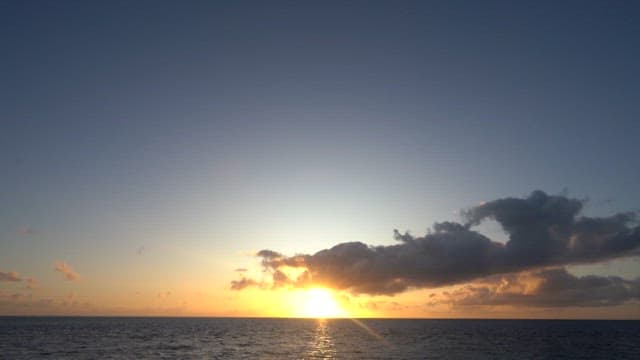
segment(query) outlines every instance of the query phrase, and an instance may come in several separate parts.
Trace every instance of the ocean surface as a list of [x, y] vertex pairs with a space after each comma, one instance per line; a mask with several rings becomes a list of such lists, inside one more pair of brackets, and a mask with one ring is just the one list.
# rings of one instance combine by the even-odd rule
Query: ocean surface
[[178, 318], [0, 317], [0, 359], [7, 359], [640, 359], [640, 321], [563, 321], [531, 320], [407, 320], [371, 319], [355, 321], [346, 319], [315, 320], [309, 319]]

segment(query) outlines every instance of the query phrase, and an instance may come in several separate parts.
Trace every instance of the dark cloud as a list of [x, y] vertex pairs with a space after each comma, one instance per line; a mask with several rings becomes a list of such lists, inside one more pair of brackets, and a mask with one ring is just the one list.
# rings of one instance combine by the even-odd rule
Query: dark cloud
[[231, 282], [231, 289], [234, 290], [241, 290], [247, 287], [254, 286], [258, 286], [259, 284], [258, 282], [252, 279], [244, 277], [241, 277], [243, 278], [239, 280], [235, 280]]
[[526, 199], [507, 198], [490, 202], [463, 212], [467, 222], [466, 226], [476, 225], [488, 218], [496, 220], [510, 237], [505, 247], [505, 260], [514, 266], [597, 261], [619, 256], [637, 247], [640, 243], [640, 229], [637, 225], [637, 213], [624, 213], [604, 218], [578, 217], [583, 205], [582, 201], [561, 196], [550, 196], [541, 191], [535, 191]]
[[[412, 288], [435, 287], [460, 283], [497, 274], [513, 273], [543, 267], [596, 262], [622, 257], [639, 255], [640, 229], [636, 213], [625, 213], [602, 218], [580, 217], [583, 201], [560, 195], [552, 196], [536, 190], [527, 198], [507, 198], [488, 202], [462, 212], [465, 221], [436, 223], [428, 234], [422, 237], [416, 237], [395, 231], [396, 244], [388, 246], [369, 246], [360, 242], [342, 243], [311, 255], [305, 254], [286, 256], [271, 250], [257, 252], [265, 271], [272, 276], [272, 286], [298, 286], [321, 285], [357, 293], [391, 295]], [[506, 243], [497, 242], [471, 229], [486, 219], [495, 219], [510, 238]], [[245, 278], [232, 283], [232, 288], [238, 290], [249, 286], [262, 284], [251, 279]], [[287, 276], [287, 268], [304, 269], [295, 276]]]
[[0, 271], [0, 281], [11, 282], [19, 282], [23, 280], [18, 273], [14, 271], [4, 272]]
[[468, 285], [450, 293], [446, 293], [440, 298], [436, 300], [430, 300], [430, 305], [435, 305], [441, 303], [464, 306], [479, 306], [488, 305], [492, 306], [507, 305], [537, 307], [594, 307], [619, 305], [631, 300], [640, 300], [640, 278], [633, 280], [627, 280], [616, 276], [604, 277], [591, 275], [580, 277], [572, 275], [563, 268], [537, 270], [529, 273], [513, 274], [491, 278], [487, 283], [476, 285]]

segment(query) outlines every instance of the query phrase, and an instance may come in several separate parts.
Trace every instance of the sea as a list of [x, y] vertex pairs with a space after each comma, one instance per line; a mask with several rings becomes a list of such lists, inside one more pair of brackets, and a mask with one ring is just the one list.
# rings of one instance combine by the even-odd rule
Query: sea
[[0, 317], [0, 359], [619, 359], [640, 359], [640, 321], [542, 320], [476, 320], [330, 319], [217, 318], [45, 317]]

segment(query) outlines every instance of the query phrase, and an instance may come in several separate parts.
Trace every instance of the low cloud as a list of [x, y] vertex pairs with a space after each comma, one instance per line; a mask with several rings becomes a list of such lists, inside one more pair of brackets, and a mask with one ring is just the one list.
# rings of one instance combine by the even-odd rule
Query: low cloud
[[235, 280], [231, 282], [231, 289], [234, 290], [241, 290], [251, 286], [258, 286], [259, 284], [258, 282], [252, 279], [244, 277], [243, 277], [239, 280]]
[[19, 282], [23, 280], [18, 273], [14, 271], [4, 272], [0, 271], [0, 282]]
[[[464, 221], [435, 223], [429, 233], [421, 237], [395, 231], [394, 236], [398, 243], [387, 246], [369, 246], [360, 242], [341, 243], [316, 253], [287, 256], [272, 250], [262, 250], [257, 253], [264, 270], [271, 278], [268, 284], [244, 277], [240, 280], [232, 282], [232, 289], [240, 290], [250, 286], [270, 287], [319, 285], [347, 291], [355, 294], [392, 295], [414, 288], [429, 288], [463, 283], [495, 275], [523, 272], [553, 266], [602, 262], [612, 259], [640, 255], [640, 229], [637, 212], [621, 213], [606, 217], [587, 217], [580, 214], [585, 202], [562, 195], [549, 195], [541, 191], [535, 191], [527, 198], [507, 198], [490, 201], [461, 212]], [[494, 241], [472, 228], [487, 219], [494, 219], [510, 238], [506, 243]]]
[[27, 289], [34, 289], [38, 287], [38, 282], [36, 279], [32, 278], [27, 278], [23, 280], [25, 281], [27, 285], [26, 286]]
[[99, 314], [103, 310], [96, 307], [88, 301], [81, 301], [74, 293], [61, 298], [42, 298], [34, 296], [30, 294], [10, 293], [4, 294], [0, 289], [0, 314], [5, 315], [94, 315]]
[[571, 274], [563, 268], [554, 268], [490, 278], [485, 283], [468, 285], [454, 291], [445, 293], [436, 299], [430, 300], [429, 305], [447, 304], [457, 306], [497, 306], [504, 305], [538, 307], [595, 307], [619, 305], [629, 301], [640, 300], [640, 278], [629, 280], [614, 276], [604, 277], [591, 275], [579, 277]]
[[34, 278], [29, 277], [25, 278], [15, 271], [4, 272], [0, 271], [0, 282], [22, 282], [26, 283], [25, 289], [35, 289], [38, 285], [38, 281]]
[[73, 268], [72, 266], [65, 262], [61, 261], [56, 261], [54, 264], [54, 270], [61, 273], [67, 281], [75, 281], [80, 279], [81, 277]]
[[0, 290], [0, 303], [1, 301], [10, 302], [15, 302], [19, 300], [24, 297], [24, 295], [20, 293], [6, 293]]

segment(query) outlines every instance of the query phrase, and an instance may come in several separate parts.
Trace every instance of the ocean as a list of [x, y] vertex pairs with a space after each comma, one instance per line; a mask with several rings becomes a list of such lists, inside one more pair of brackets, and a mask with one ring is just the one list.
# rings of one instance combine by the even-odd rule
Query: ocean
[[335, 319], [322, 320], [308, 319], [182, 318], [76, 317], [0, 317], [0, 359], [618, 359], [640, 359], [640, 321], [494, 320], [431, 320], [365, 319], [361, 320]]

